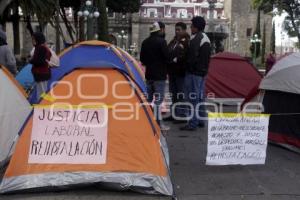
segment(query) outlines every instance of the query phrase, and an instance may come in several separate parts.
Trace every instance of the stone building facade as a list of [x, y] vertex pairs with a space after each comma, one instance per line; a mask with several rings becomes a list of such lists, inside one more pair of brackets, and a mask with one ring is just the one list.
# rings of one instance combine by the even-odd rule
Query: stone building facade
[[[237, 53], [243, 56], [251, 57], [250, 49], [251, 43], [250, 41], [255, 31], [257, 18], [257, 12], [259, 11], [253, 9], [251, 5], [251, 0], [224, 0], [224, 16], [228, 19], [230, 28], [228, 40], [227, 38], [226, 43], [225, 49], [228, 51]], [[265, 22], [266, 28], [266, 53], [268, 53], [270, 49], [270, 44], [272, 28], [272, 16], [263, 14], [263, 11], [261, 14], [261, 34], [263, 34], [263, 27]]]
[[[142, 5], [140, 11], [140, 16], [144, 18], [169, 18], [178, 19], [182, 18], [184, 19], [191, 18], [194, 16], [202, 16], [206, 17], [210, 16], [209, 4], [207, 0], [142, 0]], [[217, 0], [215, 6], [212, 12], [213, 12], [214, 18], [220, 18], [224, 15], [223, 2], [224, 0]]]
[[[250, 40], [253, 34], [256, 24], [257, 11], [251, 8], [251, 0], [142, 0], [142, 4], [139, 13], [129, 14], [121, 14], [108, 12], [109, 30], [111, 41], [117, 45], [122, 47], [138, 56], [142, 41], [149, 36], [149, 28], [154, 21], [163, 21], [166, 25], [166, 40], [169, 41], [174, 37], [175, 33], [174, 28], [176, 23], [180, 21], [187, 23], [189, 27], [191, 18], [198, 15], [203, 16], [207, 19], [208, 27], [210, 32], [222, 30], [228, 33], [228, 37], [225, 41], [225, 51], [235, 52], [243, 56], [251, 56], [250, 51]], [[28, 52], [32, 47], [30, 37], [25, 27], [24, 23], [20, 23], [21, 41], [21, 51], [23, 56], [28, 54]], [[267, 47], [267, 53], [270, 48], [270, 37], [272, 25], [272, 17], [262, 13], [261, 18], [261, 30], [263, 30], [263, 24], [266, 23], [267, 33], [266, 41]], [[49, 25], [45, 28], [48, 41], [55, 43], [55, 29]], [[13, 43], [11, 24], [7, 24], [8, 39], [11, 47]], [[63, 24], [62, 26], [65, 37], [65, 41], [70, 42]], [[210, 1], [216, 4], [213, 9], [208, 6]], [[63, 47], [63, 40], [60, 45]], [[33, 23], [34, 27], [38, 23]]]
[[191, 19], [195, 16], [202, 16], [206, 18], [208, 23], [212, 23], [216, 27], [219, 25], [224, 26], [226, 30], [228, 20], [225, 18], [224, 5], [224, 0], [214, 0], [214, 8], [212, 9], [209, 7], [210, 5], [208, 0], [142, 0], [142, 5], [138, 14], [134, 14], [132, 18], [132, 43], [137, 45], [137, 50], [139, 50], [142, 42], [145, 38], [149, 36], [149, 28], [153, 22], [158, 21], [163, 21], [166, 25], [166, 40], [169, 41], [174, 37], [175, 33], [174, 27], [177, 22], [181, 21], [189, 25], [191, 24]]

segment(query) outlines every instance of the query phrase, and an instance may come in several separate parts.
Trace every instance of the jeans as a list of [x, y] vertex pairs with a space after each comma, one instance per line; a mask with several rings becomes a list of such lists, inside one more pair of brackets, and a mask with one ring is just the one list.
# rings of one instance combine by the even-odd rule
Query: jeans
[[47, 85], [48, 81], [43, 81], [41, 82], [37, 82], [36, 87], [36, 92], [37, 102], [39, 102], [39, 100], [41, 97], [41, 95], [47, 91]]
[[205, 85], [206, 81], [205, 78], [202, 78], [202, 80], [200, 84], [200, 92], [201, 90], [200, 97], [200, 104], [198, 112], [200, 117], [201, 117], [199, 121], [199, 125], [204, 125], [205, 123], [204, 124], [204, 119], [207, 119], [207, 115], [205, 103], [206, 93]]
[[154, 115], [158, 123], [160, 124], [161, 118], [162, 118], [160, 109], [160, 105], [161, 105], [163, 101], [165, 96], [165, 92], [166, 82], [165, 80], [161, 81], [159, 81], [147, 80], [146, 83], [147, 97], [147, 101], [150, 103], [154, 102], [154, 108], [153, 106], [154, 111]]
[[169, 92], [170, 92], [172, 96], [172, 100], [171, 111], [173, 115], [174, 113], [176, 117], [185, 117], [185, 110], [186, 108], [182, 105], [175, 105], [173, 104], [180, 103], [184, 103], [184, 77], [177, 76], [173, 75], [170, 75], [169, 78]]
[[205, 106], [203, 105], [205, 85], [205, 80], [203, 77], [187, 73], [185, 77], [185, 96], [186, 100], [190, 105], [188, 109], [188, 115], [187, 115], [190, 119], [188, 123], [188, 124], [191, 128], [195, 128], [199, 125], [203, 125], [204, 123], [204, 119], [203, 121], [202, 117], [205, 117], [206, 113], [205, 110]]

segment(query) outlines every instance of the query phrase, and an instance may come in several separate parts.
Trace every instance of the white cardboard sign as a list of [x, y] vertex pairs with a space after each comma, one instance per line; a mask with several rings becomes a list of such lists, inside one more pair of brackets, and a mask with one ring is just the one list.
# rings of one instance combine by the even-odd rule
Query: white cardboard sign
[[208, 149], [206, 161], [206, 165], [236, 165], [265, 164], [266, 156], [266, 150], [268, 141], [268, 137], [269, 115], [255, 114], [245, 114], [223, 113], [209, 113], [208, 132]]
[[28, 162], [34, 164], [106, 164], [107, 144], [107, 126], [108, 112], [106, 108], [80, 109], [50, 108], [37, 108], [34, 109], [33, 119], [33, 123], [30, 148], [29, 153], [29, 158]]

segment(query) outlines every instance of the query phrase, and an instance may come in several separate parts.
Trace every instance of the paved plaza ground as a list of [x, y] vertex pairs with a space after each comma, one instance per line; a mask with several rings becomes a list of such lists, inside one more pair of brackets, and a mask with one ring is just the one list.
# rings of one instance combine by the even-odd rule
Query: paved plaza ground
[[[277, 146], [272, 145], [268, 145], [266, 165], [254, 166], [234, 166], [214, 167], [205, 165], [207, 137], [207, 129], [199, 129], [195, 132], [185, 132], [179, 131], [180, 125], [169, 124], [171, 128], [167, 135], [167, 139], [169, 147], [173, 182], [179, 200], [246, 200], [250, 199], [259, 200], [265, 199], [272, 200], [289, 200], [300, 199], [300, 154], [295, 153]], [[57, 200], [79, 200], [83, 199], [92, 200], [166, 200], [172, 198], [160, 196], [151, 196], [128, 192], [103, 191], [102, 189], [91, 187], [55, 193], [5, 195], [0, 195], [0, 200], [46, 200], [50, 199]]]

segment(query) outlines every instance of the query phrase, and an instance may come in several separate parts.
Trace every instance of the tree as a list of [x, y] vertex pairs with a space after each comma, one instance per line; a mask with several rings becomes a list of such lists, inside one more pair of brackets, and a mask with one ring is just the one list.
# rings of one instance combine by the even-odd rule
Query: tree
[[271, 52], [277, 53], [276, 52], [276, 35], [275, 28], [275, 24], [273, 21], [272, 27], [271, 42]]
[[14, 0], [12, 4], [13, 11], [12, 20], [13, 28], [14, 44], [14, 54], [20, 54], [20, 31], [19, 27], [20, 21], [19, 11], [18, 6], [19, 8], [19, 4], [18, 0]]
[[[256, 34], [259, 40], [261, 37], [261, 27], [260, 29], [261, 23], [261, 11], [259, 7], [257, 10], [258, 13], [257, 14], [256, 26], [255, 30], [253, 34], [253, 37], [254, 39]], [[261, 42], [255, 42], [254, 44], [253, 42], [250, 49], [252, 54], [254, 55], [256, 53], [255, 57], [259, 57], [260, 53], [260, 50]]]
[[6, 22], [12, 22], [13, 28], [13, 39], [14, 37], [13, 44], [14, 48], [13, 49], [15, 54], [20, 54], [20, 33], [19, 26], [20, 18], [18, 9], [19, 5], [18, 0], [10, 1], [4, 0], [6, 1], [1, 0], [3, 1], [0, 1], [0, 5], [3, 6], [0, 11], [1, 12], [0, 17], [1, 15], [0, 24], [1, 24], [5, 27]]
[[106, 7], [108, 7], [111, 11], [119, 13], [131, 13], [138, 12], [141, 5], [141, 1], [139, 0], [97, 0], [97, 5], [100, 12], [100, 17], [98, 23], [98, 35], [99, 39], [105, 41], [109, 41], [108, 34], [108, 23], [107, 12]]
[[[97, 23], [98, 25], [97, 32], [99, 40], [108, 41], [108, 27], [107, 8], [109, 8], [112, 12], [123, 13], [131, 13], [138, 12], [141, 4], [139, 0], [93, 0], [94, 4], [97, 8], [100, 13], [100, 16]], [[74, 11], [75, 15], [74, 14], [75, 30], [78, 26], [79, 31], [78, 36], [80, 41], [85, 39], [84, 26], [84, 19], [83, 17], [79, 17], [78, 19], [77, 12], [81, 9], [85, 2], [85, 0], [62, 0], [60, 1], [61, 7], [72, 7]], [[65, 24], [67, 24], [66, 21]]]
[[20, 6], [24, 14], [24, 16], [36, 16], [38, 20], [39, 24], [42, 30], [45, 27], [48, 22], [50, 22], [56, 10], [55, 1], [51, 0], [19, 0]]
[[277, 8], [278, 12], [278, 14], [285, 12], [287, 13], [287, 16], [284, 21], [284, 28], [291, 37], [297, 37], [298, 39], [299, 44], [300, 42], [300, 28], [299, 30], [300, 24], [300, 1], [298, 0], [252, 0], [253, 2], [253, 6], [256, 8], [261, 7], [264, 12], [266, 13], [273, 12], [274, 8]]
[[0, 16], [2, 16], [4, 12], [7, 7], [13, 0], [0, 0]]
[[262, 40], [261, 51], [261, 63], [264, 64], [265, 62], [266, 46], [266, 24], [264, 21], [263, 30]]
[[97, 31], [98, 35], [98, 39], [104, 41], [109, 41], [108, 36], [108, 20], [106, 6], [106, 0], [97, 0], [97, 4], [96, 4], [99, 10], [100, 14], [100, 16], [98, 20], [98, 29]]

